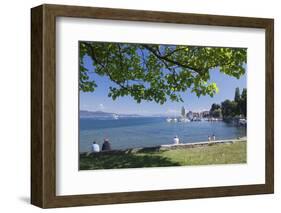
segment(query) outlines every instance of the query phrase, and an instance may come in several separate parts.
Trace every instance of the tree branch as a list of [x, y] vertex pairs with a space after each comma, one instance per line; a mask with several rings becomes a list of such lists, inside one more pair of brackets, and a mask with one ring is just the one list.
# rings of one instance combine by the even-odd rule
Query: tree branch
[[179, 62], [173, 60], [168, 57], [164, 56], [163, 57], [160, 53], [159, 55], [159, 50], [158, 52], [153, 49], [153, 48], [148, 45], [144, 44], [142, 44], [143, 47], [149, 51], [159, 59], [162, 60], [164, 60], [170, 63], [177, 65], [181, 67], [186, 68], [199, 74], [203, 74], [200, 71], [195, 68]]

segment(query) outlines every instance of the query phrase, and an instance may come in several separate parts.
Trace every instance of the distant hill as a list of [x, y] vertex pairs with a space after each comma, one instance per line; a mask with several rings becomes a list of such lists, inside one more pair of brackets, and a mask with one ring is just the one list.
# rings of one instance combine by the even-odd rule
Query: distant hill
[[111, 113], [100, 111], [91, 111], [81, 110], [80, 112], [80, 116], [84, 117], [91, 116], [99, 116], [97, 117], [103, 116], [101, 117], [106, 116], [113, 116], [114, 114], [115, 113]]
[[121, 114], [108, 112], [98, 111], [92, 111], [80, 110], [80, 117], [112, 117], [118, 115], [116, 116], [131, 117], [137, 117], [141, 115], [133, 114]]

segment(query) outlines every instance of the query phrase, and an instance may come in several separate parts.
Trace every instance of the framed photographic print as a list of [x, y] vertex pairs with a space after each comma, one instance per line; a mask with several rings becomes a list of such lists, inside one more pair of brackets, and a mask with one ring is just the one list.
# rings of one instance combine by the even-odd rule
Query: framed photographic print
[[58, 5], [42, 5], [31, 9], [31, 97], [32, 122], [31, 161], [31, 204], [44, 208], [170, 200], [273, 193], [274, 189], [274, 25], [273, 19], [192, 14]]

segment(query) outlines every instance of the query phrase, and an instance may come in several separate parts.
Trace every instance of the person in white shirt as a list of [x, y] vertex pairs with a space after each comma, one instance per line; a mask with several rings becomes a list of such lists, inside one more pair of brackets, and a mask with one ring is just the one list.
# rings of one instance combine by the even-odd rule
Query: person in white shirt
[[94, 141], [92, 145], [92, 152], [100, 152], [100, 148], [98, 144]]
[[179, 140], [178, 136], [175, 136], [173, 140], [174, 144], [179, 144]]

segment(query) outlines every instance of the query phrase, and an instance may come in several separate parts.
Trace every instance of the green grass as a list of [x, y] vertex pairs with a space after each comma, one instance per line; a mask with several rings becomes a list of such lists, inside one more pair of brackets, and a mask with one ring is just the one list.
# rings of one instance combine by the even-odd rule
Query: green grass
[[80, 170], [103, 169], [130, 168], [157, 167], [177, 166], [196, 165], [223, 164], [231, 164], [246, 163], [246, 141], [242, 141], [244, 142], [240, 142], [221, 144], [215, 144], [192, 148], [176, 149], [153, 151], [153, 150], [133, 152], [101, 153], [95, 154], [88, 156], [84, 154], [80, 154]]

